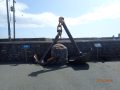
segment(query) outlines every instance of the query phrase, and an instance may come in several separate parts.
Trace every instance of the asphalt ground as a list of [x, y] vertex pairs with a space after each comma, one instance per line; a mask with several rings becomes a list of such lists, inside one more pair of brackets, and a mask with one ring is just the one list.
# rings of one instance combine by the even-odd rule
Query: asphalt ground
[[55, 65], [47, 67], [42, 67], [38, 65], [34, 64], [1, 64], [0, 67], [0, 90], [120, 90], [120, 62], [116, 61], [117, 62], [104, 62], [106, 63], [98, 62], [91, 62], [80, 64], [76, 64], [60, 66]]

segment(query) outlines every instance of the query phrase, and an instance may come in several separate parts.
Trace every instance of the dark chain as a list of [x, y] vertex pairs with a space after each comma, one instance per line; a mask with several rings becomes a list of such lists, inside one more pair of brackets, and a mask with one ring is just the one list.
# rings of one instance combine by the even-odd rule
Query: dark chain
[[60, 22], [57, 27], [57, 31], [60, 38], [62, 34], [62, 26]]

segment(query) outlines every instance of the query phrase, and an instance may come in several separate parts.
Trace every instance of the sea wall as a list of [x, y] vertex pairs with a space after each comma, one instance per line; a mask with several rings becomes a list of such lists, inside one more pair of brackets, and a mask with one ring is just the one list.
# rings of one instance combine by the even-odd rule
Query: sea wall
[[[4, 62], [6, 61], [11, 62], [15, 61], [16, 62], [29, 62], [34, 61], [34, 57], [33, 59], [34, 54], [37, 54], [39, 58], [40, 60], [40, 58], [48, 48], [51, 45], [52, 41], [52, 40], [43, 41], [37, 40], [29, 40], [22, 41], [22, 40], [20, 41], [0, 41], [0, 62]], [[77, 39], [79, 40], [75, 40], [78, 46], [80, 51], [86, 54], [89, 61], [110, 60], [116, 60], [114, 59], [120, 60], [120, 39], [114, 40], [115, 39], [107, 40], [96, 39], [94, 40], [81, 40]], [[65, 45], [68, 49], [68, 54], [69, 58], [77, 56], [75, 49], [70, 41], [71, 40], [60, 40], [59, 43], [61, 43]], [[50, 53], [49, 53], [47, 57], [51, 56], [50, 55]]]

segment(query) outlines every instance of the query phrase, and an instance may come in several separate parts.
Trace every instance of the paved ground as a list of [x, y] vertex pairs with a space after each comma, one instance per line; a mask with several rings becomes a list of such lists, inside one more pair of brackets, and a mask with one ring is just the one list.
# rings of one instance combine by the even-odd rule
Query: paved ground
[[42, 68], [41, 66], [32, 64], [5, 64], [0, 65], [0, 90], [120, 90], [119, 85], [120, 87], [120, 62], [107, 62], [103, 63], [99, 62], [95, 63], [91, 62], [90, 63], [84, 64], [75, 65], [58, 67], [52, 66], [51, 68], [49, 67]]

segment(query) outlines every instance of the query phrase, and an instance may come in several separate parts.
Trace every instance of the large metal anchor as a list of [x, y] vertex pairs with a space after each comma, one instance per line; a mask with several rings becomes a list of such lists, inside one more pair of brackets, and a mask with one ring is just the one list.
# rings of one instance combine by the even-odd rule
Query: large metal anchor
[[50, 57], [49, 59], [45, 59], [48, 54], [51, 50], [51, 49], [53, 46], [54, 45], [57, 43], [62, 34], [62, 25], [65, 30], [75, 50], [76, 50], [77, 56], [75, 59], [76, 60], [81, 60], [81, 57], [85, 56], [83, 54], [79, 49], [71, 34], [69, 31], [69, 30], [66, 25], [63, 17], [59, 17], [59, 23], [57, 27], [57, 34], [54, 40], [53, 41], [53, 42], [50, 46], [45, 52], [41, 58], [42, 59], [38, 60], [36, 55], [34, 55], [35, 60], [40, 64], [43, 65], [49, 64], [49, 61], [51, 61], [55, 59], [57, 57]]

